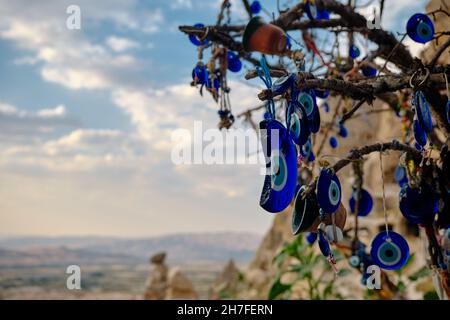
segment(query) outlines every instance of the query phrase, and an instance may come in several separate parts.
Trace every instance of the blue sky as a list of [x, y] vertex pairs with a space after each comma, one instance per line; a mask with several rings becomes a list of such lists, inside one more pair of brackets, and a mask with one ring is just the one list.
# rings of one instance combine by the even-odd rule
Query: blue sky
[[[174, 1], [102, 0], [97, 1], [79, 0], [16, 1], [0, 0], [0, 150], [0, 234], [69, 235], [90, 234], [128, 236], [144, 236], [180, 232], [232, 230], [264, 233], [273, 218], [257, 206], [262, 182], [258, 166], [210, 166], [176, 167], [170, 161], [171, 131], [176, 128], [192, 128], [194, 120], [203, 120], [203, 127], [215, 127], [217, 123], [216, 105], [209, 96], [202, 98], [189, 84], [191, 71], [197, 61], [197, 53], [184, 34], [179, 32], [177, 26], [182, 24], [215, 23], [220, 1], [178, 0]], [[384, 25], [392, 30], [402, 31], [408, 17], [416, 11], [421, 11], [426, 1], [387, 1]], [[244, 84], [242, 73], [231, 76], [232, 104], [236, 112], [258, 104], [255, 85], [261, 87], [256, 80], [250, 85]], [[72, 3], [81, 7], [82, 30], [68, 30], [65, 26], [67, 16], [66, 9]], [[244, 24], [246, 17], [240, 1], [231, 1], [235, 21]], [[270, 1], [261, 1], [270, 12], [274, 8]]]

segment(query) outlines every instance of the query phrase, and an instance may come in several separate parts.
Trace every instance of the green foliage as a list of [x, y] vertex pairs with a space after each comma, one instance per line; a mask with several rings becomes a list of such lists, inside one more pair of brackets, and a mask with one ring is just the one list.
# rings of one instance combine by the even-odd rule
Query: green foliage
[[[303, 236], [298, 236], [291, 243], [287, 243], [279, 253], [274, 257], [273, 262], [277, 265], [280, 270], [278, 275], [270, 288], [268, 298], [270, 299], [285, 298], [290, 296], [293, 286], [301, 281], [306, 287], [307, 294], [309, 299], [319, 300], [324, 299], [345, 299], [337, 290], [335, 286], [336, 276], [331, 280], [324, 279], [326, 274], [334, 273], [326, 258], [319, 253], [315, 253], [311, 246], [303, 241]], [[291, 283], [283, 283], [281, 279], [286, 274], [295, 274], [295, 280]], [[346, 276], [351, 272], [349, 269], [340, 269], [337, 276]], [[336, 260], [341, 260], [342, 256], [338, 251], [334, 252]]]

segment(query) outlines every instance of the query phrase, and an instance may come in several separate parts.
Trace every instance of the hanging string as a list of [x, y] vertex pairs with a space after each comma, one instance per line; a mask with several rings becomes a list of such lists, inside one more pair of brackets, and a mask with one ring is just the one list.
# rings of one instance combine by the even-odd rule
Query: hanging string
[[383, 206], [385, 225], [387, 238], [389, 241], [390, 237], [389, 235], [388, 220], [386, 207], [385, 190], [384, 174], [383, 167], [383, 160], [382, 158], [383, 146], [380, 142], [380, 150], [379, 154], [380, 160], [380, 165], [382, 184], [382, 194]]
[[[269, 68], [268, 68], [266, 60], [263, 56], [260, 60], [260, 66], [256, 66], [256, 70], [259, 77], [264, 83], [266, 85], [267, 89], [271, 89], [272, 87], [272, 80], [270, 74]], [[276, 115], [275, 114], [275, 105], [273, 99], [269, 99], [267, 103], [267, 110], [273, 119], [275, 119]]]

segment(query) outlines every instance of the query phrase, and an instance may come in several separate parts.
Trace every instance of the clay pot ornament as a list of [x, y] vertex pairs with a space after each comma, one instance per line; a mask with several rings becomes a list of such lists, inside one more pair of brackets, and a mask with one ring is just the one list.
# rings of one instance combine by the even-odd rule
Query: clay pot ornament
[[406, 184], [408, 183], [408, 179], [406, 169], [403, 167], [399, 165], [395, 170], [394, 176], [396, 181], [400, 187], [402, 187]]
[[316, 101], [314, 90], [306, 90], [299, 92], [297, 100], [306, 113], [308, 118], [308, 125], [311, 133], [317, 133], [320, 128], [320, 113]]
[[[294, 203], [294, 207], [292, 215], [292, 232], [295, 236], [301, 232], [310, 231], [315, 231], [318, 225], [317, 221], [319, 218], [319, 208], [316, 197], [316, 193], [312, 192], [302, 199], [302, 194], [306, 188], [306, 186], [302, 186], [297, 193]], [[316, 224], [315, 228], [312, 228], [314, 224]]]
[[[361, 187], [360, 194], [360, 198], [358, 212], [358, 216], [363, 217], [368, 215], [371, 211], [373, 207], [373, 201], [372, 197], [368, 191], [362, 188]], [[351, 197], [349, 200], [349, 206], [352, 213], [355, 213], [356, 209], [357, 191], [358, 190], [354, 189]]]
[[250, 5], [250, 10], [252, 14], [259, 14], [262, 9], [262, 7], [260, 3], [261, 2], [254, 0], [256, 1], [253, 1]]
[[[209, 44], [209, 41], [206, 39], [202, 40], [202, 41], [198, 39], [198, 37], [194, 35], [189, 35], [189, 39], [193, 45], [194, 44], [196, 46], [204, 46]], [[194, 25], [194, 27], [203, 28], [205, 27], [205, 25], [201, 23], [198, 23]]]
[[438, 210], [439, 202], [439, 198], [429, 185], [424, 184], [419, 188], [411, 188], [409, 185], [405, 184], [402, 188], [399, 194], [400, 202], [400, 210], [404, 217], [412, 223], [426, 225], [432, 223]]
[[286, 113], [286, 123], [288, 126], [290, 138], [299, 146], [303, 146], [308, 140], [310, 136], [310, 131], [308, 126], [308, 122], [306, 112], [300, 106], [296, 101], [291, 101], [289, 104], [288, 109]]
[[421, 91], [418, 91], [414, 92], [413, 100], [413, 104], [415, 108], [415, 113], [422, 129], [427, 133], [429, 133], [432, 131], [433, 127], [432, 119], [429, 104], [425, 97], [424, 93]]
[[353, 59], [355, 59], [360, 56], [360, 50], [356, 45], [352, 44], [349, 49], [349, 56]]
[[239, 58], [237, 54], [231, 51], [228, 51], [227, 56], [228, 66], [228, 70], [229, 70], [233, 72], [238, 72], [240, 71], [242, 67], [242, 63]]
[[243, 41], [242, 41], [245, 51], [250, 52], [255, 51], [266, 54], [273, 55], [282, 55], [287, 49], [287, 36], [283, 29], [272, 24], [267, 24], [260, 16], [254, 16], [249, 22], [244, 30]]
[[426, 43], [432, 40], [434, 36], [435, 32], [434, 26], [432, 21], [427, 15], [420, 13], [415, 14], [408, 20], [406, 28], [408, 36], [414, 41], [420, 43]]
[[317, 183], [316, 190], [317, 198], [320, 208], [326, 213], [332, 213], [336, 211], [339, 207], [341, 203], [341, 186], [338, 177], [333, 173], [331, 169], [326, 168], [321, 170]]
[[[266, 160], [266, 165], [267, 171], [260, 199], [260, 206], [267, 211], [274, 213], [283, 211], [290, 203], [294, 197], [297, 183], [297, 155], [295, 147], [286, 128], [279, 121], [271, 119], [272, 120], [263, 120], [260, 124], [262, 146]], [[271, 140], [278, 139], [275, 141]]]
[[387, 231], [382, 231], [373, 239], [372, 243], [371, 252], [371, 256], [375, 264], [384, 269], [389, 270], [397, 270], [402, 268], [406, 263], [409, 257], [409, 247], [407, 242], [401, 235], [397, 233], [392, 231], [386, 232]]

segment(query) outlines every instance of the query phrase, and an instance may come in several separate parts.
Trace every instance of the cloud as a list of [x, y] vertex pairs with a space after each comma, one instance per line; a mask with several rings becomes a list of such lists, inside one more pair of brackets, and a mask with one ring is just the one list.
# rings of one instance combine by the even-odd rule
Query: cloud
[[24, 143], [28, 144], [38, 141], [59, 128], [72, 128], [79, 125], [78, 121], [68, 117], [66, 113], [66, 109], [64, 105], [59, 105], [53, 108], [49, 108], [41, 109], [36, 112], [32, 112], [21, 110], [9, 104], [0, 103], [0, 141], [5, 144]]
[[126, 38], [113, 36], [111, 36], [107, 38], [106, 43], [112, 50], [118, 52], [122, 52], [130, 49], [139, 48], [140, 44], [135, 41]]
[[174, 0], [176, 1], [172, 1], [172, 2], [170, 5], [171, 8], [174, 9], [192, 9], [193, 5], [191, 0]]

